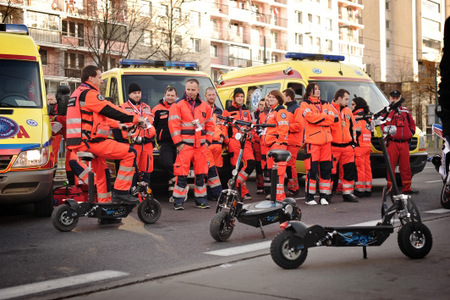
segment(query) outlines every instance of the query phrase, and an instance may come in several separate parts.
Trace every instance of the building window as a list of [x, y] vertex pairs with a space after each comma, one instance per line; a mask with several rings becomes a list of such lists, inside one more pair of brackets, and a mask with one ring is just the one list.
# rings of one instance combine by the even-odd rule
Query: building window
[[441, 23], [436, 21], [424, 18], [422, 18], [422, 27], [423, 31], [428, 32], [440, 32], [441, 30]]
[[332, 40], [326, 40], [327, 47], [327, 51], [330, 52], [334, 51], [333, 50], [333, 44]]
[[196, 53], [200, 52], [200, 39], [194, 38], [189, 39], [191, 40], [191, 52], [198, 52]]
[[386, 30], [390, 30], [391, 29], [390, 26], [390, 20], [386, 20]]
[[191, 11], [190, 14], [190, 23], [195, 27], [200, 28], [201, 24], [200, 16], [201, 18], [200, 12], [195, 11]]
[[440, 4], [432, 1], [427, 0], [423, 0], [422, 3], [422, 8], [423, 14], [432, 15], [440, 14], [441, 12]]
[[317, 49], [320, 49], [321, 47], [321, 41], [320, 37], [316, 37], [316, 43]]
[[392, 40], [388, 39], [386, 41], [386, 48], [388, 48], [388, 50], [391, 46], [391, 41]]
[[385, 6], [386, 4], [386, 10], [390, 10], [390, 1], [386, 1]]
[[168, 5], [161, 4], [160, 9], [160, 15], [163, 16], [168, 16]]
[[320, 16], [316, 16], [316, 20], [318, 25], [322, 24], [321, 23], [321, 21]]
[[143, 33], [142, 39], [142, 43], [147, 46], [151, 46], [152, 44], [152, 32], [149, 30], [144, 30]]
[[27, 11], [26, 25], [29, 27], [41, 29], [51, 30], [55, 30], [58, 31], [59, 29], [59, 16], [55, 15], [53, 15], [31, 11]]
[[182, 47], [182, 36], [180, 35], [176, 35], [175, 38], [174, 44], [177, 46]]
[[[84, 66], [84, 55], [70, 52], [67, 52], [64, 57], [64, 64], [66, 69], [72, 69], [81, 70]], [[72, 77], [77, 77], [75, 76], [69, 76]]]
[[296, 11], [297, 19], [297, 23], [298, 23], [302, 24], [303, 22], [303, 16], [301, 11]]
[[181, 19], [181, 9], [179, 7], [175, 7], [174, 9], [173, 7], [173, 18], [177, 19]]
[[210, 53], [211, 57], [217, 58], [218, 56], [218, 46], [216, 45], [211, 45], [210, 48]]
[[295, 33], [295, 43], [298, 45], [302, 46], [303, 44], [303, 35], [299, 33]]
[[332, 9], [332, 0], [328, 0], [328, 9]]
[[329, 31], [332, 31], [332, 26], [333, 28], [332, 23], [332, 19], [327, 18], [326, 20], [327, 28]]
[[48, 55], [47, 50], [41, 49], [39, 49], [39, 53], [41, 57], [41, 61], [42, 65], [47, 65], [48, 63]]
[[218, 20], [216, 19], [211, 19], [211, 28], [213, 32], [218, 32], [219, 30], [218, 24]]
[[149, 1], [140, 0], [139, 3], [139, 5], [140, 9], [139, 14], [144, 17], [151, 17], [152, 15], [152, 3]]
[[230, 26], [230, 34], [234, 35], [235, 36], [240, 36], [240, 34], [239, 25], [236, 23], [231, 23]]
[[311, 25], [313, 21], [313, 17], [312, 14], [308, 14], [308, 21]]

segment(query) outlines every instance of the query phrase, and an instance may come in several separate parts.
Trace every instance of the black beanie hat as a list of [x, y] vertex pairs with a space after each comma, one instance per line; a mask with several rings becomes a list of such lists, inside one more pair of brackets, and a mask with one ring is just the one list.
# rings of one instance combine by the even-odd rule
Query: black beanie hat
[[244, 94], [245, 96], [244, 90], [242, 88], [238, 87], [237, 89], [236, 87], [233, 93], [233, 97], [234, 99], [236, 95], [240, 93]]
[[130, 93], [137, 91], [141, 91], [141, 90], [140, 86], [136, 83], [135, 84], [134, 82], [130, 84], [128, 88], [128, 94], [132, 94]]

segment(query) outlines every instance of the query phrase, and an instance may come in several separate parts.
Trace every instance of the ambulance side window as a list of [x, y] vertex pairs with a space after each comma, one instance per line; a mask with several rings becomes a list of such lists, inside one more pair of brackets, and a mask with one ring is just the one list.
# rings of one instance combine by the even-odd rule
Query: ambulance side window
[[119, 101], [119, 97], [117, 79], [113, 77], [111, 79], [110, 87], [110, 91], [109, 96], [113, 104], [120, 105]]
[[108, 78], [101, 80], [103, 81], [100, 87], [100, 94], [106, 97], [107, 95], [107, 87], [109, 79]]
[[305, 88], [301, 83], [290, 82], [292, 83], [288, 83], [287, 87], [290, 88], [292, 88], [295, 92], [295, 100], [299, 101], [302, 100], [303, 94], [304, 96]]
[[260, 85], [250, 86], [248, 87], [246, 104], [252, 112], [257, 108], [260, 99], [266, 96], [268, 92], [269, 92], [274, 89], [280, 90], [281, 86], [278, 82], [274, 84]]

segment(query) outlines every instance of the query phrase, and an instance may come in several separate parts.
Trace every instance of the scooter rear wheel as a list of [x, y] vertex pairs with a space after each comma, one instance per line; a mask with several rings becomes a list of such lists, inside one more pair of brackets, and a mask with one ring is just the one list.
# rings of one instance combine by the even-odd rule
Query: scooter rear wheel
[[441, 204], [441, 206], [447, 209], [450, 209], [450, 185], [444, 184], [443, 188], [442, 188], [440, 200]]
[[54, 227], [58, 230], [63, 232], [67, 232], [72, 230], [77, 226], [79, 218], [77, 217], [72, 217], [71, 214], [69, 205], [65, 204], [61, 204], [53, 210], [51, 217], [52, 223]]
[[422, 223], [409, 223], [405, 225], [399, 230], [398, 235], [398, 243], [399, 247], [403, 254], [413, 259], [419, 259], [425, 257], [430, 251], [432, 247], [432, 236], [430, 231], [427, 226]]
[[221, 242], [226, 241], [231, 235], [233, 231], [234, 227], [230, 219], [228, 212], [224, 211], [219, 211], [221, 212], [217, 213], [211, 221], [210, 226], [210, 233], [211, 235], [216, 241]]
[[153, 206], [152, 204], [150, 209], [148, 203], [149, 200], [145, 200], [140, 203], [138, 207], [138, 216], [141, 221], [147, 224], [152, 224], [158, 221], [161, 215], [161, 206], [159, 202], [155, 199], [153, 201]]
[[293, 269], [297, 268], [305, 262], [308, 252], [307, 248], [300, 250], [294, 250], [289, 247], [289, 241], [293, 236], [295, 232], [284, 230], [277, 235], [273, 240], [271, 244], [270, 249], [271, 256], [273, 260], [276, 264], [282, 268], [287, 269]]

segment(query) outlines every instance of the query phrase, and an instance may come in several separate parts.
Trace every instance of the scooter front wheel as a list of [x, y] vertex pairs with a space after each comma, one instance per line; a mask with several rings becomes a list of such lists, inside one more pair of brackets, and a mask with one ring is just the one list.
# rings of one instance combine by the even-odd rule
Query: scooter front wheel
[[440, 200], [441, 204], [441, 206], [447, 209], [450, 209], [450, 185], [444, 184], [443, 188], [442, 188]]
[[427, 226], [422, 223], [408, 223], [401, 228], [398, 233], [398, 243], [399, 247], [403, 254], [413, 259], [419, 259], [425, 257], [430, 251], [432, 247], [432, 236], [430, 231]]
[[210, 233], [211, 235], [216, 241], [221, 242], [225, 241], [230, 237], [232, 233], [234, 228], [230, 215], [225, 211], [219, 211], [221, 212], [217, 213], [211, 221], [210, 226]]
[[271, 256], [273, 260], [276, 264], [282, 268], [287, 269], [293, 269], [297, 268], [305, 262], [308, 252], [307, 248], [300, 250], [296, 250], [289, 247], [289, 242], [292, 238], [294, 236], [294, 232], [284, 230], [277, 235], [273, 240], [271, 244], [270, 249]]
[[138, 216], [141, 221], [147, 224], [152, 224], [158, 221], [161, 215], [161, 206], [159, 202], [155, 199], [152, 199], [153, 203], [150, 204], [148, 199], [141, 202], [138, 207]]
[[52, 223], [54, 227], [58, 230], [63, 232], [67, 232], [72, 230], [77, 226], [79, 218], [77, 217], [72, 217], [71, 212], [72, 209], [66, 204], [62, 204], [55, 208], [52, 213], [51, 218]]

